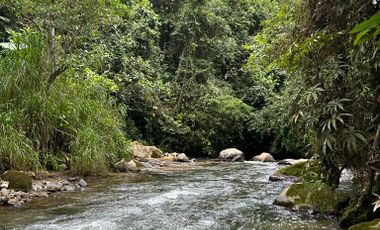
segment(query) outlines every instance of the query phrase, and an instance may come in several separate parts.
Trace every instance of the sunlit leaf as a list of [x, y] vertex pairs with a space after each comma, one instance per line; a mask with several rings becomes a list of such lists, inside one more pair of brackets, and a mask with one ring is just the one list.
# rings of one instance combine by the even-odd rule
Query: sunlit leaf
[[380, 12], [378, 12], [369, 19], [364, 21], [361, 23], [357, 25], [352, 29], [350, 33], [358, 33], [368, 28], [369, 27], [374, 27], [380, 23]]

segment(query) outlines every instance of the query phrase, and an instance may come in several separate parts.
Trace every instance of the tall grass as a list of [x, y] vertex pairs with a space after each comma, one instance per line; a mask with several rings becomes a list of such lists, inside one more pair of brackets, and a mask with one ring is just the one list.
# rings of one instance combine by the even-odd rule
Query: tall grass
[[31, 146], [31, 141], [22, 133], [14, 128], [11, 123], [13, 114], [1, 113], [0, 116], [0, 172], [8, 168], [25, 169], [38, 169], [40, 166], [38, 159], [38, 154]]
[[108, 93], [109, 87], [111, 83], [87, 69], [84, 71], [77, 71], [71, 68], [51, 82], [52, 69], [48, 53], [45, 48], [44, 38], [39, 33], [31, 31], [24, 31], [23, 33], [14, 34], [13, 38], [17, 48], [13, 50], [2, 51], [0, 62], [0, 169], [16, 168], [26, 170], [35, 169], [56, 163], [51, 161], [65, 161], [75, 173], [96, 175], [105, 173], [118, 159], [128, 156], [128, 141], [124, 134], [123, 128], [119, 113]]

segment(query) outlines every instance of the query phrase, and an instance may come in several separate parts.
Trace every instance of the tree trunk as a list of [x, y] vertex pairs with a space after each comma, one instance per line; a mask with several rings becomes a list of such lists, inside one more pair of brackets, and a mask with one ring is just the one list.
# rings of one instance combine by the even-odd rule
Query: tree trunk
[[334, 189], [338, 188], [340, 180], [342, 170], [334, 163], [329, 159], [324, 159], [322, 163], [323, 163], [325, 170], [325, 183], [334, 188]]
[[[374, 195], [371, 194], [374, 193], [378, 194], [380, 191], [380, 182], [378, 173], [374, 170], [379, 170], [370, 166], [367, 162], [368, 170], [368, 176], [366, 179], [366, 183], [361, 192], [353, 201], [345, 211], [342, 216], [340, 220], [340, 225], [345, 228], [358, 223], [371, 220], [377, 217], [373, 210]], [[370, 155], [371, 160], [375, 160], [379, 152], [380, 125], [379, 123], [374, 139]]]
[[355, 224], [373, 219], [374, 218], [373, 207], [372, 205], [374, 196], [371, 193], [374, 186], [375, 172], [370, 168], [366, 186], [362, 189], [359, 195], [354, 198], [348, 207], [347, 207], [339, 220], [341, 227], [346, 228]]
[[[176, 106], [175, 106], [174, 110], [177, 115], [180, 112], [182, 104], [184, 91], [186, 81], [186, 77], [183, 77], [181, 83], [181, 88], [179, 96], [177, 100]], [[177, 72], [176, 80], [178, 81], [180, 77], [180, 71], [182, 67], [182, 62], [185, 55], [185, 50], [186, 50], [185, 48], [182, 52], [180, 59], [180, 63]], [[186, 70], [187, 68], [187, 60], [185, 66]]]

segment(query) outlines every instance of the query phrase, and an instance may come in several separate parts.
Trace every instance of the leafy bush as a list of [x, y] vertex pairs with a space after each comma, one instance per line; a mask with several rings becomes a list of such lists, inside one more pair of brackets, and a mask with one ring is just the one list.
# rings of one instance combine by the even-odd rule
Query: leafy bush
[[0, 114], [0, 171], [3, 171], [9, 168], [24, 169], [36, 169], [40, 168], [40, 164], [38, 158], [38, 153], [31, 147], [32, 145], [31, 141], [21, 132], [16, 130], [12, 125], [12, 119], [13, 114], [3, 112], [5, 113]]
[[79, 72], [69, 68], [66, 72], [62, 73], [58, 76], [54, 76], [51, 72], [52, 65], [49, 61], [49, 56], [44, 47], [44, 39], [41, 34], [27, 29], [22, 33], [12, 35], [17, 49], [3, 52], [4, 57], [0, 59], [0, 79], [5, 84], [0, 84], [0, 118], [5, 121], [0, 127], [1, 142], [0, 153], [0, 158], [3, 169], [16, 168], [25, 170], [34, 169], [40, 166], [37, 157], [41, 157], [40, 162], [46, 163], [50, 161], [43, 158], [54, 156], [68, 156], [65, 160], [75, 172], [86, 174], [96, 174], [105, 173], [110, 166], [119, 159], [128, 156], [128, 142], [125, 136], [119, 113], [108, 93], [115, 89], [116, 85], [111, 81], [93, 73], [89, 69]]

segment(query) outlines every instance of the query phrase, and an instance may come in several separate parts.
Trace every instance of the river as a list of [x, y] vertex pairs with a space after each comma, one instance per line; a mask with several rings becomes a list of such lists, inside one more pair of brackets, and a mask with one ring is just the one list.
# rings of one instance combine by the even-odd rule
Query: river
[[48, 198], [32, 202], [20, 208], [0, 208], [0, 229], [27, 229], [32, 230], [39, 229], [43, 230], [54, 229], [80, 229], [84, 230], [103, 229], [186, 229], [190, 230], [215, 229], [261, 229], [265, 230], [324, 229], [338, 229], [336, 221], [330, 217], [315, 215], [301, 214], [272, 204], [273, 200], [288, 183], [280, 182], [269, 182], [268, 177], [279, 167], [274, 163], [246, 162], [242, 163], [222, 163], [196, 167], [189, 170], [179, 171], [164, 171], [145, 173], [127, 177], [123, 175], [102, 179], [94, 179], [89, 182], [90, 186], [86, 191], [61, 194], [54, 198]]

